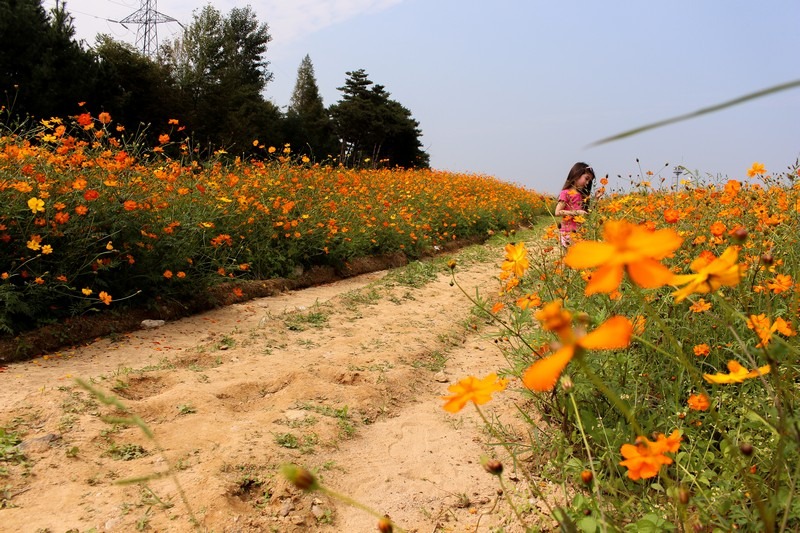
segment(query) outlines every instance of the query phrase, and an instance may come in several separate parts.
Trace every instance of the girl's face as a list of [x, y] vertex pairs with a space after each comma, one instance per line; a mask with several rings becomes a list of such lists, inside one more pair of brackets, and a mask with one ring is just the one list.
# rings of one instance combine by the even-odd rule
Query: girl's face
[[575, 184], [576, 188], [581, 189], [585, 187], [591, 180], [592, 179], [592, 175], [588, 173], [584, 173], [576, 180]]

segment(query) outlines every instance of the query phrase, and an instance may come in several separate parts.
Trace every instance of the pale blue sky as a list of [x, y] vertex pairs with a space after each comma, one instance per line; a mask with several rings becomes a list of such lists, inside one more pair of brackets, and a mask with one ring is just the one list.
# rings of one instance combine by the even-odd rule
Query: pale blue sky
[[[598, 174], [609, 174], [612, 188], [626, 186], [628, 176], [664, 168], [660, 175], [673, 183], [673, 166], [681, 165], [705, 175], [743, 179], [753, 161], [763, 162], [770, 172], [782, 172], [800, 156], [800, 89], [794, 89], [712, 114], [597, 147], [587, 147], [594, 141], [640, 125], [686, 113], [771, 86], [800, 78], [800, 2], [793, 0], [754, 2], [750, 0], [597, 1], [469, 0], [255, 0], [248, 2], [273, 35], [267, 55], [274, 78], [265, 95], [282, 108], [288, 104], [300, 61], [310, 55], [325, 106], [337, 102], [348, 71], [364, 68], [372, 81], [383, 85], [420, 123], [423, 144], [436, 169], [491, 175], [542, 192], [557, 193], [574, 161], [590, 162]], [[99, 31], [134, 44], [136, 27], [127, 29], [103, 19], [118, 20], [137, 10], [145, 0], [67, 0], [67, 9], [74, 15], [79, 36], [91, 44]], [[157, 10], [186, 24], [203, 2], [159, 0]], [[211, 3], [223, 14], [248, 3], [226, 0]], [[159, 38], [169, 38], [181, 29], [175, 23], [158, 25]]]

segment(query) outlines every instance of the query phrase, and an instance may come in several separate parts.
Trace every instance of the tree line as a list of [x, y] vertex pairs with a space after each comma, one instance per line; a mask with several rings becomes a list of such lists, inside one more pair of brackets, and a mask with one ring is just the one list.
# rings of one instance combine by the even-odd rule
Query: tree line
[[192, 21], [177, 38], [162, 42], [155, 57], [148, 57], [130, 45], [100, 34], [92, 47], [75, 39], [74, 19], [60, 0], [48, 11], [39, 0], [0, 0], [0, 106], [5, 107], [5, 119], [34, 120], [75, 115], [81, 101], [91, 113], [110, 112], [117, 123], [136, 130], [155, 143], [163, 126], [177, 118], [195, 145], [208, 153], [220, 150], [240, 156], [252, 155], [265, 145], [282, 147], [289, 143], [292, 154], [349, 166], [429, 167], [429, 155], [422, 149], [420, 126], [408, 109], [393, 99], [384, 86], [371, 81], [363, 69], [347, 72], [339, 101], [325, 108], [308, 54], [300, 63], [291, 100], [285, 112], [263, 96], [273, 76], [265, 56], [271, 38], [268, 25], [259, 21], [250, 6], [232, 9], [226, 16], [209, 4], [193, 14]]

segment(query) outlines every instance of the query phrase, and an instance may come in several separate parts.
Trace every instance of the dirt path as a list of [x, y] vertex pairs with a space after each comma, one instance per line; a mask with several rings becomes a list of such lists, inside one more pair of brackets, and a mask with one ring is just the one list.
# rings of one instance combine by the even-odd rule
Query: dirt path
[[[302, 494], [285, 482], [277, 468], [286, 461], [306, 465], [318, 474], [325, 485], [389, 515], [410, 532], [450, 531], [517, 531], [503, 502], [495, 506], [498, 485], [477, 463], [487, 439], [470, 408], [455, 416], [443, 412], [441, 398], [449, 384], [470, 374], [482, 376], [505, 364], [493, 342], [471, 328], [484, 326], [471, 314], [472, 304], [452, 285], [442, 261], [385, 271], [237, 305], [53, 355], [9, 366], [0, 376], [0, 425], [20, 436], [26, 462], [0, 461], [0, 531], [193, 531], [188, 512], [171, 477], [124, 485], [114, 482], [164, 471], [169, 460], [203, 530], [219, 532], [278, 531], [375, 531], [376, 518], [321, 494]], [[483, 245], [458, 252], [458, 280], [468, 293], [496, 291], [501, 248]], [[138, 429], [104, 421], [99, 415], [120, 415], [74, 383], [79, 376], [100, 390], [117, 396], [151, 428], [164, 454]], [[510, 410], [515, 397], [508, 392], [490, 406]]]

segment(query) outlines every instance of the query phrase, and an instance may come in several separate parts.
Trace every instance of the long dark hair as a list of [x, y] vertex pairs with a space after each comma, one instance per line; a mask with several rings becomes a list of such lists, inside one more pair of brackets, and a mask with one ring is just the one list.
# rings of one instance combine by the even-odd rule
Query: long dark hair
[[583, 188], [579, 189], [576, 188], [581, 195], [582, 199], [582, 207], [584, 210], [588, 210], [591, 193], [595, 179], [595, 175], [594, 171], [590, 165], [584, 162], [578, 162], [573, 165], [568, 174], [567, 178], [562, 187], [562, 190], [567, 190], [573, 188], [578, 179], [583, 175], [588, 173], [591, 177], [591, 178]]

